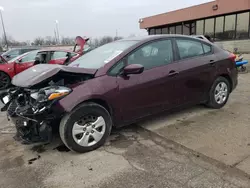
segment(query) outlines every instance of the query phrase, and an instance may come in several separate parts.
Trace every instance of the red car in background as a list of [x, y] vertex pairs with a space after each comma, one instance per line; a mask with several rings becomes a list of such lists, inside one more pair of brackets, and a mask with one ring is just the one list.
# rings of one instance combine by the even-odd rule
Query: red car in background
[[8, 62], [1, 56], [0, 57], [0, 64], [3, 64]]
[[17, 74], [33, 66], [33, 65], [42, 64], [57, 64], [66, 65], [70, 63], [80, 57], [84, 52], [84, 46], [88, 40], [88, 38], [86, 39], [81, 38], [83, 37], [78, 36], [76, 39], [75, 46], [73, 51], [61, 50], [53, 48], [47, 49], [36, 50], [28, 52], [16, 57], [16, 58], [12, 59], [8, 62], [3, 58], [1, 56], [0, 71], [0, 89], [6, 89], [11, 83], [12, 78]]

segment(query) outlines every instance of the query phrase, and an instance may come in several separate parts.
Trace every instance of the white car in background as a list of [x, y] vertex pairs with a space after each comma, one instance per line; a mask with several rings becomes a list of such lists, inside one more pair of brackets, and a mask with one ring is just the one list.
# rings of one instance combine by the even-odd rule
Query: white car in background
[[211, 42], [213, 42], [210, 38], [209, 36], [199, 35], [192, 35], [192, 37], [197, 38], [198, 38]]

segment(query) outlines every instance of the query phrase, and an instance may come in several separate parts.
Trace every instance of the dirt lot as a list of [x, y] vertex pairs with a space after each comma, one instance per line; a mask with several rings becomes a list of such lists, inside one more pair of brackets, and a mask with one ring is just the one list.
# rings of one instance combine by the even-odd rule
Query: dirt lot
[[250, 74], [240, 74], [239, 79], [239, 86], [231, 95], [228, 104], [222, 110], [211, 110], [200, 106], [191, 108], [172, 114], [161, 114], [139, 123], [119, 130], [114, 130], [105, 146], [95, 151], [81, 155], [68, 151], [62, 145], [59, 139], [55, 139], [51, 145], [23, 146], [13, 141], [13, 128], [6, 120], [4, 114], [0, 114], [0, 181], [0, 187], [7, 188], [62, 187], [86, 188], [84, 187], [112, 187], [155, 188], [167, 187], [171, 188], [192, 187], [229, 188], [250, 187], [250, 126], [249, 122], [250, 92]]

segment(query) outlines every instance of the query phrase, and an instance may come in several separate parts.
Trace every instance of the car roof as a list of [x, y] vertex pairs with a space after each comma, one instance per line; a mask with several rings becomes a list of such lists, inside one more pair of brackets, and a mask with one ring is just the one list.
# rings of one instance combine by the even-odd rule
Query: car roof
[[150, 35], [144, 36], [132, 37], [124, 39], [118, 40], [121, 41], [142, 41], [140, 42], [145, 41], [149, 41], [157, 39], [165, 38], [178, 37], [193, 39], [194, 39], [194, 37], [185, 35], [175, 34], [160, 34], [158, 35]]
[[15, 50], [16, 50], [19, 49], [17, 50], [24, 49], [40, 49], [40, 47], [32, 46], [28, 46], [30, 47], [17, 47], [9, 49], [8, 51]]
[[60, 49], [56, 48], [52, 48], [46, 49], [47, 48], [43, 49], [40, 49], [39, 52], [45, 51], [43, 52], [51, 51], [55, 51], [66, 52], [70, 52], [77, 53], [70, 50]]

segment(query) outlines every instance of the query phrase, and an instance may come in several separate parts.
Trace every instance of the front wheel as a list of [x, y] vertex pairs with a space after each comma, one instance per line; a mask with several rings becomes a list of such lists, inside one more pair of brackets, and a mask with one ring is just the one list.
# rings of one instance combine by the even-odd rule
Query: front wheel
[[89, 102], [90, 103], [84, 103], [68, 114], [61, 120], [59, 132], [60, 132], [60, 136], [63, 142], [70, 150], [81, 153], [91, 151], [98, 148], [104, 144], [111, 131], [112, 125], [112, 121], [109, 112], [102, 106], [98, 104]]
[[209, 93], [209, 97], [207, 105], [208, 106], [211, 108], [218, 109], [222, 108], [227, 102], [230, 94], [230, 90], [231, 86], [228, 80], [224, 77], [218, 77], [214, 82], [211, 88]]

